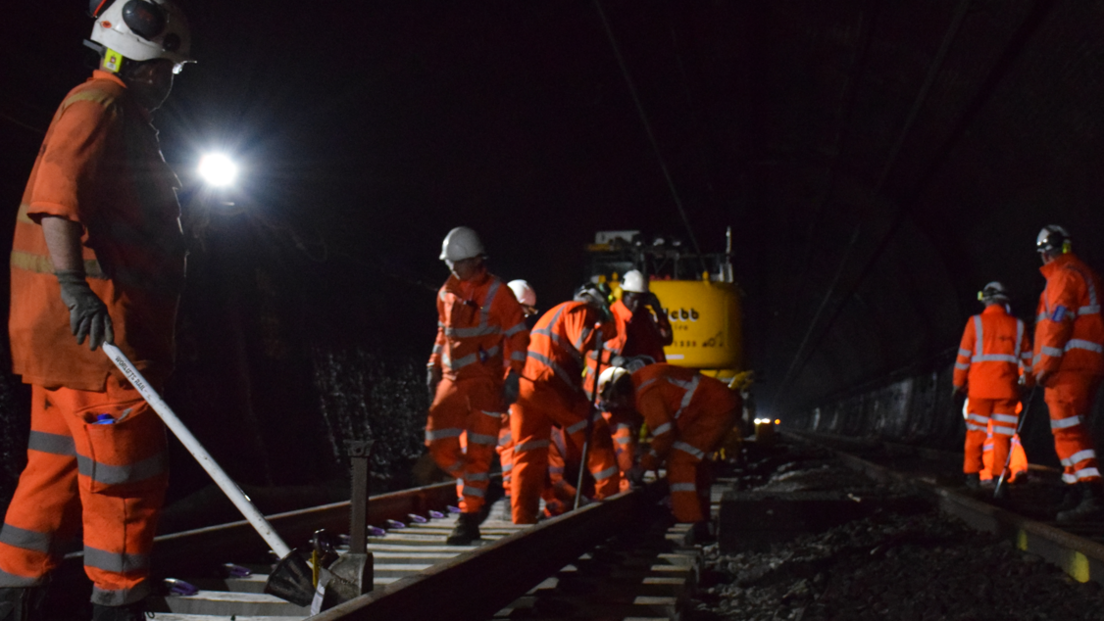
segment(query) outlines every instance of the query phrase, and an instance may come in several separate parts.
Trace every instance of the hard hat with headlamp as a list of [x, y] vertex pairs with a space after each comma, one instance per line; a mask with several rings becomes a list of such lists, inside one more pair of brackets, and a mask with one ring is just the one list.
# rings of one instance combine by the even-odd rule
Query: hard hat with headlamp
[[987, 305], [996, 303], [1005, 304], [1009, 301], [1009, 297], [1002, 283], [994, 281], [985, 285], [983, 289], [978, 292], [978, 300]]
[[603, 283], [602, 284], [587, 282], [576, 290], [574, 297], [575, 301], [585, 302], [599, 313], [599, 321], [606, 322], [612, 320], [613, 316], [610, 307], [608, 286]]
[[166, 58], [174, 63], [174, 72], [179, 72], [185, 63], [194, 62], [190, 55], [190, 31], [186, 17], [179, 7], [169, 0], [91, 0], [89, 13], [96, 19], [90, 39], [101, 48], [105, 58], [104, 67], [117, 72], [121, 67], [121, 59], [112, 60], [112, 54], [137, 62]]
[[483, 244], [474, 230], [470, 228], [461, 226], [450, 230], [442, 243], [442, 250], [439, 258], [443, 261], [453, 263], [483, 255], [485, 252]]
[[1036, 248], [1040, 254], [1055, 255], [1068, 253], [1071, 251], [1072, 241], [1067, 230], [1059, 225], [1047, 225], [1041, 229], [1037, 237]]
[[621, 284], [621, 291], [628, 293], [649, 293], [649, 288], [647, 280], [641, 272], [637, 270], [630, 270], [624, 274]]

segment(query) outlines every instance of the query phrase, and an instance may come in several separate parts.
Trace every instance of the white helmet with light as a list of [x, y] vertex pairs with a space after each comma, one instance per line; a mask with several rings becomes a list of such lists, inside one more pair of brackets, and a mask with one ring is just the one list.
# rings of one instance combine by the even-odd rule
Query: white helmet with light
[[528, 282], [521, 279], [508, 282], [507, 285], [514, 294], [520, 304], [527, 307], [534, 307], [536, 304], [536, 293]]
[[631, 270], [625, 273], [621, 285], [621, 291], [631, 293], [649, 293], [649, 288], [648, 283], [643, 274], [637, 270]]
[[451, 230], [443, 240], [440, 260], [453, 263], [485, 254], [484, 246], [475, 231], [470, 228], [461, 226]]
[[[179, 72], [184, 63], [195, 62], [190, 56], [190, 32], [186, 17], [179, 7], [169, 0], [90, 0], [90, 14], [96, 19], [90, 39], [104, 48], [104, 54], [115, 53], [126, 59], [134, 61], [144, 61], [163, 58], [174, 62], [174, 72]], [[117, 71], [121, 62], [112, 63], [110, 57], [106, 56], [105, 67]]]
[[606, 396], [606, 392], [611, 386], [615, 386], [621, 379], [630, 376], [629, 371], [624, 368], [617, 366], [610, 366], [605, 369], [599, 374], [598, 385], [599, 395]]

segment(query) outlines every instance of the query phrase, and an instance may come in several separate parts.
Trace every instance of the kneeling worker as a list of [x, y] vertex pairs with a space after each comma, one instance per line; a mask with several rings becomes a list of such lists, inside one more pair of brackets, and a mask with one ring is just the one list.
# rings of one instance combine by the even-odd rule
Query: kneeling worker
[[702, 523], [708, 519], [709, 477], [703, 461], [722, 441], [737, 419], [741, 406], [741, 398], [722, 382], [692, 370], [663, 363], [646, 366], [632, 373], [620, 367], [610, 367], [600, 375], [599, 388], [605, 409], [630, 407], [642, 416], [652, 433], [651, 447], [631, 476], [639, 480], [645, 471], [657, 470], [665, 461], [675, 519], [683, 523]]

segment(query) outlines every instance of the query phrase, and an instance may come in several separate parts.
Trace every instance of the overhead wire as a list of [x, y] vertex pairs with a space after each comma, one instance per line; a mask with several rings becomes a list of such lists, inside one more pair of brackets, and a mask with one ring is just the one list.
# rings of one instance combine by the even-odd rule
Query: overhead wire
[[668, 187], [675, 205], [683, 223], [692, 246], [702, 265], [703, 271], [709, 271], [705, 260], [674, 182], [656, 139], [650, 122], [632, 79], [617, 41], [601, 4], [601, 0], [593, 0], [608, 39], [643, 126], [648, 139]]
[[[841, 311], [845, 303], [854, 293], [887, 247], [890, 240], [902, 222], [905, 214], [905, 206], [902, 202], [895, 208], [888, 228], [882, 235], [873, 254], [866, 260], [858, 276], [852, 283], [847, 293], [832, 314], [829, 322], [808, 353], [804, 351], [817, 327], [821, 314], [831, 301], [839, 284], [839, 276], [848, 264], [863, 224], [857, 224], [838, 267], [836, 276], [826, 292], [813, 319], [810, 323], [779, 387], [777, 394], [784, 398], [788, 397], [787, 388], [798, 377]], [[902, 148], [925, 102], [933, 84], [970, 8], [971, 0], [961, 0], [958, 4], [923, 83], [916, 96], [900, 132], [895, 140], [872, 192], [875, 196], [879, 195], [896, 164]]]

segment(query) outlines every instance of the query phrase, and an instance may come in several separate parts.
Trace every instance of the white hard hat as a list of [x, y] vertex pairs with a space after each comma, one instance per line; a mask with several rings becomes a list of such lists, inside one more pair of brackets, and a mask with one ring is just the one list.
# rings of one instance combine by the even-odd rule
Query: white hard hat
[[528, 282], [521, 279], [508, 282], [507, 285], [512, 291], [520, 304], [524, 306], [536, 306], [536, 293]]
[[987, 284], [978, 294], [978, 300], [987, 304], [999, 301], [1006, 303], [1009, 301], [1009, 297], [1002, 283], [994, 281]]
[[90, 14], [96, 19], [90, 39], [132, 61], [144, 61], [162, 58], [170, 60], [174, 63], [174, 72], [179, 72], [185, 62], [195, 62], [190, 56], [190, 32], [186, 17], [177, 5], [169, 0], [90, 0]]
[[639, 293], [649, 293], [649, 288], [648, 283], [643, 274], [637, 270], [631, 270], [625, 273], [621, 285], [622, 292]]
[[1064, 253], [1069, 252], [1071, 243], [1070, 233], [1060, 225], [1047, 225], [1041, 229], [1037, 237], [1036, 250], [1041, 253], [1044, 252], [1055, 254], [1059, 252]]
[[599, 396], [604, 394], [609, 386], [616, 383], [622, 378], [630, 375], [629, 371], [624, 368], [617, 366], [610, 366], [605, 369], [599, 374], [598, 387]]
[[443, 241], [441, 254], [439, 258], [443, 261], [456, 262], [484, 254], [484, 247], [475, 231], [467, 227], [456, 227], [449, 232]]

